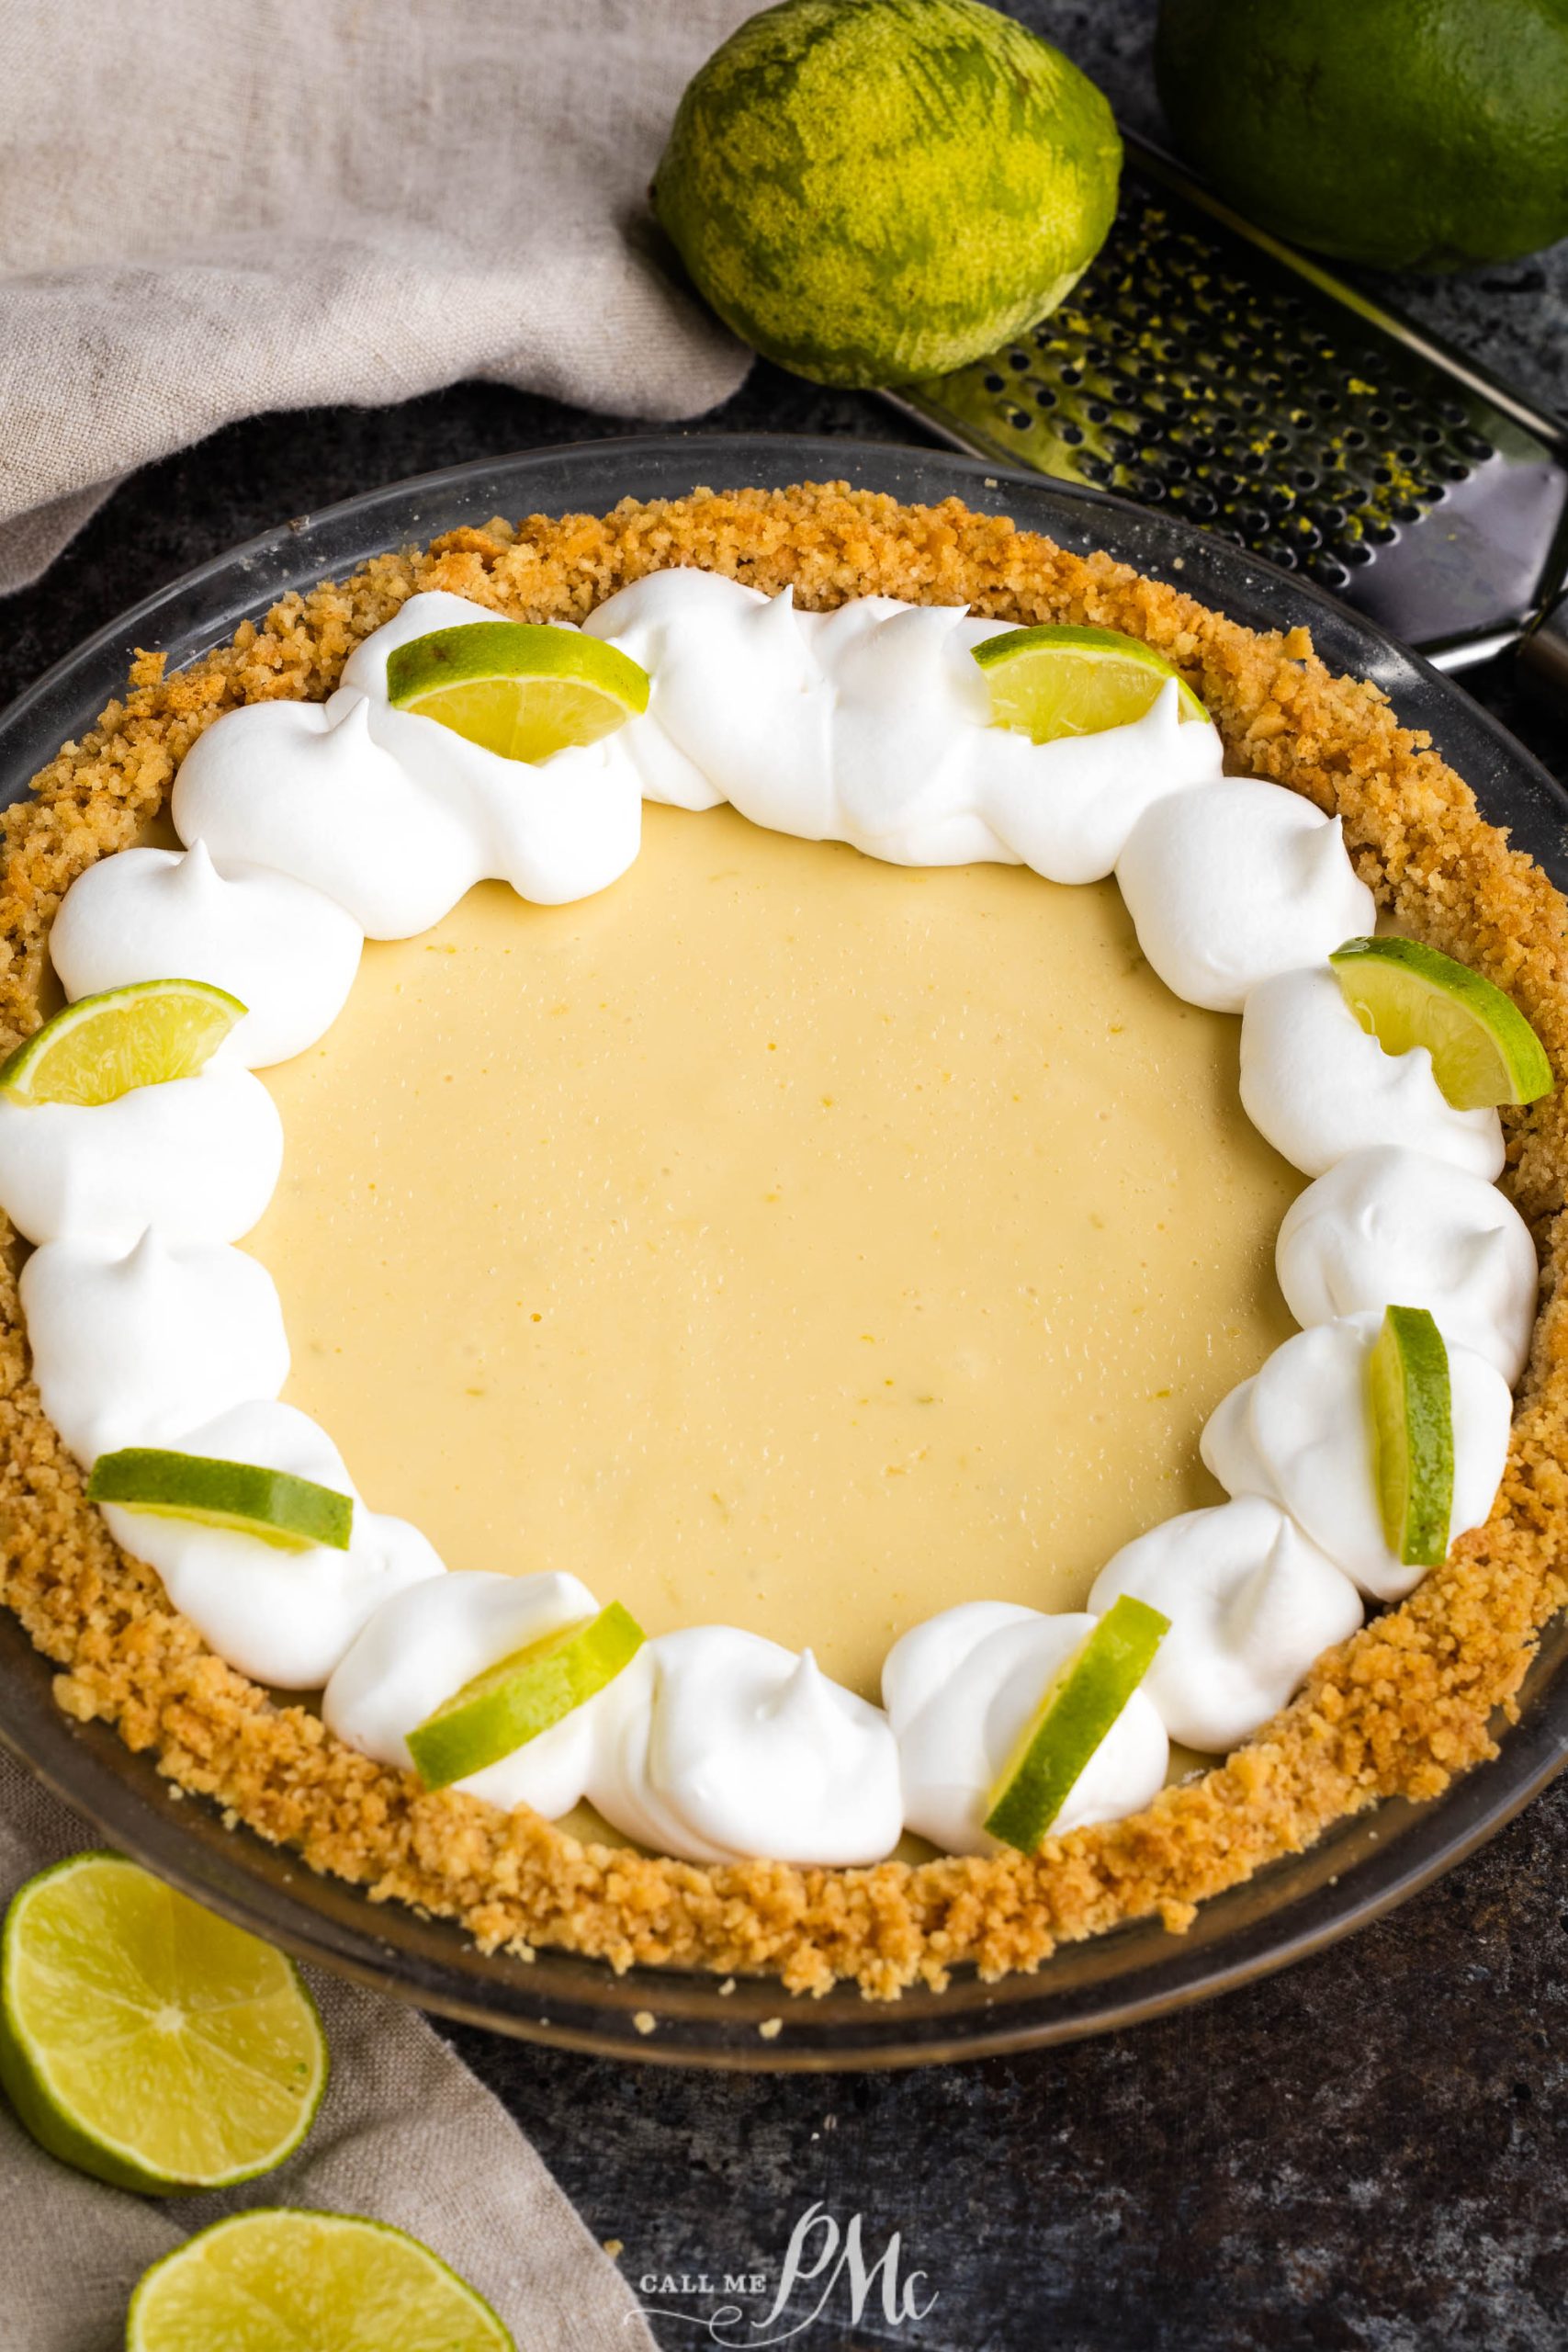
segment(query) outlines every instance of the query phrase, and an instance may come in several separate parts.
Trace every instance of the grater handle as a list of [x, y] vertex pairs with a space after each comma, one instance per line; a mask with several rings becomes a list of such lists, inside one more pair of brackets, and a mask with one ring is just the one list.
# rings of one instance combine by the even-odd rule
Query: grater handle
[[1561, 710], [1568, 713], [1568, 593], [1548, 606], [1520, 644], [1518, 659], [1529, 681], [1556, 703]]

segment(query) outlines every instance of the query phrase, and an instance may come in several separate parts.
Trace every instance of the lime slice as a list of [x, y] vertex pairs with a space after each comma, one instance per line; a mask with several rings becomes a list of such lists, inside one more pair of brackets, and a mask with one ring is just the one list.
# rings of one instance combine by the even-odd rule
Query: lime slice
[[223, 989], [192, 979], [166, 978], [142, 981], [77, 1000], [54, 1015], [0, 1066], [0, 1087], [19, 1101], [98, 1106], [134, 1089], [197, 1075], [248, 1008]]
[[1066, 625], [1018, 628], [982, 641], [973, 651], [988, 684], [993, 724], [1024, 732], [1036, 743], [1097, 733], [1135, 721], [1146, 714], [1170, 678], [1178, 679], [1182, 718], [1207, 720], [1206, 707], [1172, 666], [1145, 643], [1120, 632], [1092, 627]]
[[1149, 1668], [1170, 1620], [1132, 1595], [1120, 1596], [1054, 1678], [997, 1784], [984, 1825], [990, 1836], [1031, 1854], [1053, 1824], [1083, 1771]]
[[467, 1683], [407, 1736], [414, 1766], [427, 1788], [442, 1788], [508, 1756], [590, 1699], [625, 1668], [646, 1640], [642, 1630], [619, 1602], [613, 1602], [594, 1619], [577, 1621], [516, 1652]]
[[265, 1466], [166, 1450], [132, 1448], [102, 1454], [94, 1463], [86, 1487], [88, 1499], [250, 1534], [283, 1549], [320, 1544], [345, 1551], [351, 1543], [353, 1498], [299, 1476]]
[[309, 2132], [327, 2081], [328, 2053], [317, 2011], [292, 1962], [273, 1948], [215, 1917], [127, 1860], [101, 1852], [78, 1855], [28, 1880], [11, 1903], [0, 1945], [0, 2082], [32, 2138], [63, 2162], [116, 2186], [158, 2195], [219, 2188], [249, 2179], [283, 2163]]
[[1426, 1309], [1390, 1305], [1368, 1361], [1368, 1390], [1372, 1430], [1374, 1474], [1386, 1542], [1402, 1563], [1428, 1567], [1440, 1564], [1447, 1555], [1452, 1508], [1454, 1461], [1450, 1367], [1446, 1345], [1432, 1315]]
[[1392, 936], [1350, 939], [1330, 956], [1343, 992], [1361, 1026], [1392, 1056], [1421, 1046], [1430, 1051], [1434, 1076], [1450, 1106], [1463, 1111], [1531, 1102], [1551, 1091], [1554, 1082], [1544, 1047], [1525, 1016], [1506, 995], [1481, 974], [1420, 942]]
[[394, 649], [387, 659], [388, 692], [393, 706], [438, 721], [481, 748], [516, 761], [536, 763], [564, 748], [592, 743], [648, 707], [649, 674], [620, 650], [595, 637], [563, 628], [497, 621], [458, 626], [427, 634]]
[[261, 2207], [216, 2222], [147, 2270], [134, 2292], [127, 2320], [126, 2352], [516, 2352], [514, 2340], [488, 2303], [421, 2241], [383, 2222], [333, 2213]]

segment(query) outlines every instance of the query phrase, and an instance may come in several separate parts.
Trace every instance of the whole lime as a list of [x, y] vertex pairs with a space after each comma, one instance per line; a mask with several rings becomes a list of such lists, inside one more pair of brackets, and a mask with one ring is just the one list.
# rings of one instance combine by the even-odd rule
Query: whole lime
[[1155, 52], [1158, 91], [1181, 148], [1214, 187], [1258, 224], [1307, 247], [1378, 266], [1443, 270], [1510, 258], [1568, 236], [1568, 0], [1321, 0], [1292, 8], [1276, 0], [1162, 0]]
[[722, 318], [763, 354], [817, 380], [851, 386], [898, 382], [957, 367], [1020, 331], [1061, 301], [1100, 246], [1114, 212], [1122, 146], [1106, 99], [1060, 52], [978, 0], [789, 0], [747, 21], [703, 66], [684, 94], [653, 186], [654, 208], [695, 283]]

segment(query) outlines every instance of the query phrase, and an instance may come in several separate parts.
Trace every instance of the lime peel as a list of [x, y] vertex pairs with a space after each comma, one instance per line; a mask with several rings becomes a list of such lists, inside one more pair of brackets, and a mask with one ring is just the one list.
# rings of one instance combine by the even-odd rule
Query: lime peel
[[129, 2352], [302, 2352], [307, 2346], [334, 2352], [382, 2352], [394, 2343], [401, 2352], [516, 2352], [515, 2340], [486, 2300], [422, 2241], [389, 2224], [364, 2217], [299, 2209], [261, 2207], [221, 2219], [178, 2246], [144, 2273], [133, 2295], [126, 2322]]
[[1033, 1853], [1061, 1811], [1074, 1786], [1148, 1670], [1171, 1621], [1134, 1596], [1122, 1594], [1054, 1677], [997, 1783], [984, 1824], [988, 1835], [1025, 1853]]
[[160, 2196], [231, 2186], [271, 2170], [296, 2150], [310, 2129], [329, 2076], [328, 2051], [317, 2010], [292, 1962], [265, 1943], [214, 1916], [121, 1856], [97, 1851], [73, 1856], [28, 1880], [11, 1902], [0, 1944], [0, 2082], [30, 2136], [60, 2161], [118, 2187]]
[[237, 997], [210, 984], [179, 977], [141, 981], [81, 998], [62, 1008], [0, 1064], [0, 1089], [17, 1102], [98, 1107], [137, 1088], [185, 1079], [197, 1074], [248, 1009]]
[[574, 1621], [513, 1654], [471, 1679], [408, 1734], [408, 1747], [416, 1770], [427, 1788], [437, 1789], [466, 1778], [513, 1753], [592, 1698], [628, 1664], [647, 1638], [640, 1627], [620, 1602], [612, 1602], [594, 1618]]
[[1450, 1376], [1447, 1348], [1438, 1326], [1427, 1309], [1390, 1305], [1368, 1358], [1367, 1377], [1375, 1482], [1386, 1543], [1403, 1564], [1432, 1568], [1447, 1555], [1452, 1512], [1454, 1458]]
[[1503, 990], [1472, 968], [1422, 943], [1395, 935], [1347, 940], [1329, 958], [1348, 1004], [1362, 1027], [1392, 1056], [1424, 1046], [1431, 1055], [1434, 1078], [1451, 1109], [1466, 1111], [1528, 1103], [1551, 1091], [1555, 1080], [1543, 1046], [1525, 1015]]
[[395, 707], [442, 724], [479, 747], [519, 763], [536, 763], [561, 750], [593, 743], [648, 708], [649, 674], [621, 650], [604, 639], [572, 628], [499, 621], [458, 625], [425, 634], [392, 649], [387, 660], [388, 697]]
[[1099, 733], [1143, 718], [1172, 679], [1178, 684], [1180, 719], [1208, 721], [1206, 707], [1171, 663], [1143, 641], [1121, 632], [1090, 626], [1044, 625], [1007, 629], [972, 648], [973, 657], [986, 677], [990, 697], [992, 724], [1025, 733], [1036, 743]]
[[354, 1509], [353, 1497], [291, 1473], [244, 1462], [163, 1449], [130, 1448], [98, 1455], [90, 1472], [86, 1489], [88, 1500], [253, 1535], [279, 1548], [299, 1549], [318, 1545], [346, 1551], [351, 1542]]

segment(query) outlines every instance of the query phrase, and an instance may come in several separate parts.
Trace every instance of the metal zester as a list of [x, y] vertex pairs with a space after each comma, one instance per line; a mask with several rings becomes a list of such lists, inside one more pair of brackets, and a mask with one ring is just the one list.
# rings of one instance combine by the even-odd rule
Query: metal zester
[[886, 395], [956, 447], [1010, 466], [1021, 465], [1179, 514], [1322, 585], [1443, 667], [1460, 669], [1529, 635], [1533, 665], [1568, 688], [1568, 427], [1429, 335], [1230, 212], [1158, 149], [1129, 135], [1121, 207], [1105, 247], [1066, 302], [1019, 342], [952, 374]]

